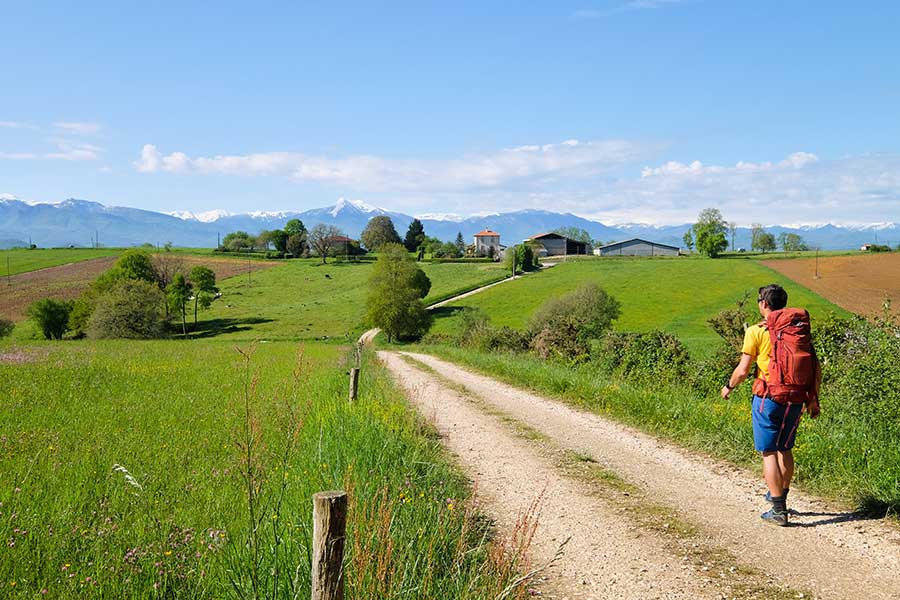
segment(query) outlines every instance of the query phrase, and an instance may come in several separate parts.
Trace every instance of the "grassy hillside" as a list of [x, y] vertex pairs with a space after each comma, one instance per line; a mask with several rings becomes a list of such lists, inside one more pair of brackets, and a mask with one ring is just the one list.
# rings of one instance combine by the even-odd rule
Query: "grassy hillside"
[[[0, 344], [0, 378], [4, 390], [0, 404], [0, 535], [4, 542], [0, 573], [4, 597], [82, 598], [250, 597], [254, 571], [251, 550], [259, 550], [258, 582], [267, 598], [309, 597], [309, 542], [311, 535], [311, 494], [341, 487], [351, 492], [346, 571], [348, 597], [493, 598], [509, 582], [486, 557], [488, 549], [467, 507], [468, 488], [441, 454], [440, 448], [375, 363], [364, 365], [360, 402], [348, 404], [341, 348], [334, 345], [274, 343], [257, 346], [249, 362], [230, 345], [207, 341], [65, 342], [14, 347]], [[247, 487], [254, 489], [256, 521], [251, 521]]]
[[454, 331], [459, 307], [478, 307], [489, 315], [493, 324], [521, 328], [525, 326], [534, 310], [550, 297], [564, 293], [588, 282], [598, 283], [622, 303], [622, 315], [615, 325], [616, 329], [624, 331], [647, 331], [655, 328], [674, 333], [695, 353], [703, 353], [716, 336], [705, 321], [716, 313], [731, 306], [746, 293], [752, 294], [751, 305], [755, 305], [755, 295], [759, 286], [774, 282], [782, 283], [788, 291], [791, 305], [807, 307], [814, 318], [829, 311], [845, 314], [843, 310], [754, 260], [712, 260], [699, 258], [613, 259], [606, 258], [570, 261], [473, 296], [440, 310], [434, 332], [449, 332]]
[[[89, 249], [83, 248], [75, 248], [73, 249], [36, 249], [32, 250], [24, 249], [0, 250], [0, 275], [5, 276], [28, 272], [44, 268], [109, 256], [117, 256], [123, 250], [112, 248]], [[7, 273], [7, 259], [9, 263], [9, 273]]]
[[[269, 339], [300, 339], [353, 336], [363, 331], [365, 311], [366, 283], [373, 267], [372, 263], [330, 262], [324, 266], [316, 259], [290, 261], [270, 269], [246, 276], [237, 276], [221, 282], [222, 296], [209, 311], [201, 314], [201, 330], [208, 334], [214, 333], [232, 339], [251, 339], [262, 337]], [[505, 271], [500, 265], [477, 263], [449, 263], [443, 264], [421, 263], [422, 267], [433, 283], [426, 303], [442, 298], [457, 290], [465, 290], [482, 283], [489, 283], [505, 276]]]

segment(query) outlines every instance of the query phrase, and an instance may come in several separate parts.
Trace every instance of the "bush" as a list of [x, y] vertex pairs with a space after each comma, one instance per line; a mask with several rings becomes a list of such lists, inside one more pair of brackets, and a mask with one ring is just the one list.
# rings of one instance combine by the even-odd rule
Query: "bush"
[[605, 373], [620, 375], [630, 381], [644, 382], [652, 384], [684, 382], [689, 374], [691, 365], [689, 353], [683, 343], [674, 335], [660, 331], [653, 331], [646, 333], [623, 333], [609, 332], [600, 340], [594, 343], [592, 350], [592, 358]]
[[47, 298], [32, 303], [27, 310], [27, 315], [34, 320], [46, 339], [62, 339], [68, 328], [69, 317], [74, 303], [70, 301], [63, 301]]
[[457, 341], [459, 345], [485, 351], [492, 351], [499, 350], [513, 352], [522, 352], [528, 350], [530, 341], [527, 335], [515, 329], [506, 326], [498, 328], [493, 327], [484, 313], [477, 309], [467, 309], [462, 313], [459, 335]]
[[93, 339], [116, 338], [141, 339], [158, 338], [164, 336], [165, 326], [164, 312], [165, 297], [156, 285], [145, 281], [135, 280], [124, 280], [98, 298], [87, 328], [87, 335]]
[[599, 339], [620, 313], [620, 303], [596, 284], [589, 283], [568, 294], [548, 300], [536, 311], [530, 322], [529, 329], [532, 339], [532, 346], [539, 355], [545, 358], [555, 356], [578, 362], [588, 358], [590, 354], [590, 340]]
[[0, 318], [0, 338], [9, 336], [13, 332], [15, 325], [11, 320]]

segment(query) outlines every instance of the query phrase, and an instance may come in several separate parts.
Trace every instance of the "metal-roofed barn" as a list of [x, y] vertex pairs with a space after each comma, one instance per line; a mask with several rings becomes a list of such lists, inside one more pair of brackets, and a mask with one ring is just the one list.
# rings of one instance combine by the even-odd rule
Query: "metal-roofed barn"
[[633, 239], [609, 244], [602, 246], [598, 249], [601, 256], [679, 256], [679, 248], [677, 247], [658, 243], [637, 238]]
[[550, 232], [533, 236], [526, 241], [537, 242], [543, 246], [547, 253], [547, 256], [583, 255], [588, 253], [586, 243], [568, 238], [560, 234], [554, 232]]

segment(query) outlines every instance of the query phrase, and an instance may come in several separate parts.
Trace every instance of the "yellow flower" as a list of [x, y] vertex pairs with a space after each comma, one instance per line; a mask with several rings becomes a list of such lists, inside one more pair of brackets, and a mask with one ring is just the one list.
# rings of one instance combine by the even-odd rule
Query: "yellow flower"
[[173, 553], [172, 552], [170, 549], [169, 551], [165, 551], [164, 555], [169, 556]]

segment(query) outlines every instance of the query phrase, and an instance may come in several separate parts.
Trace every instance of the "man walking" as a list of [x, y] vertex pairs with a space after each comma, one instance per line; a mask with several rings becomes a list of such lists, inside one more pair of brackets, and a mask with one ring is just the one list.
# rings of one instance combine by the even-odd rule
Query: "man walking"
[[758, 307], [764, 321], [748, 328], [745, 333], [740, 361], [721, 391], [722, 398], [728, 398], [730, 392], [748, 377], [752, 363], [757, 363], [757, 377], [753, 384], [752, 419], [755, 448], [762, 453], [764, 479], [768, 489], [766, 500], [772, 503], [772, 508], [760, 516], [766, 522], [782, 526], [788, 526], [787, 498], [794, 469], [792, 450], [800, 418], [805, 409], [813, 419], [819, 414], [818, 391], [820, 380], [820, 369], [811, 342], [808, 312], [801, 309], [786, 309], [787, 293], [780, 285], [772, 284], [759, 289]]

